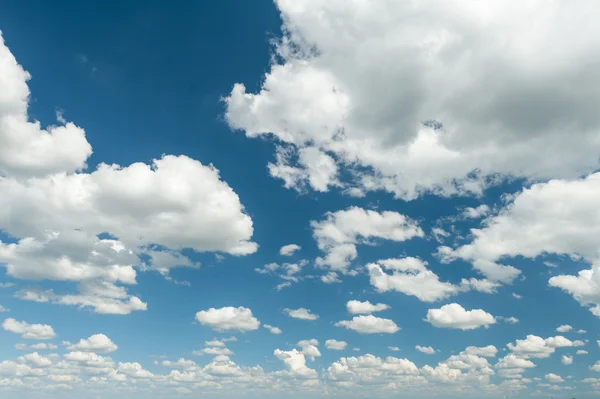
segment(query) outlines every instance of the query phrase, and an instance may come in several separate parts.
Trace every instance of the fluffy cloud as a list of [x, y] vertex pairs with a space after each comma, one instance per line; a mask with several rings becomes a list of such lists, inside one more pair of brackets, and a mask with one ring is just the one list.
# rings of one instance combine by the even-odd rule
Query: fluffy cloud
[[103, 334], [95, 334], [86, 339], [81, 339], [78, 343], [68, 346], [67, 349], [71, 351], [82, 351], [102, 353], [111, 353], [117, 350], [118, 347], [110, 338]]
[[299, 341], [296, 345], [301, 348], [302, 352], [304, 355], [310, 357], [314, 361], [315, 357], [319, 357], [322, 355], [317, 347], [319, 344], [318, 340], [314, 339], [309, 339], [311, 340], [303, 340]]
[[415, 348], [416, 349], [420, 352], [424, 353], [425, 354], [432, 355], [436, 353], [435, 349], [434, 349], [431, 347], [423, 347], [419, 345], [416, 345]]
[[383, 303], [373, 304], [368, 301], [363, 302], [355, 300], [351, 300], [347, 302], [346, 306], [348, 310], [351, 314], [370, 314], [375, 312], [379, 312], [385, 310], [389, 308], [389, 306]]
[[276, 327], [266, 324], [264, 324], [263, 327], [267, 329], [273, 334], [278, 335], [282, 334], [282, 330], [280, 328]]
[[547, 358], [555, 352], [556, 348], [582, 346], [585, 344], [581, 341], [573, 341], [561, 336], [551, 337], [545, 339], [535, 335], [528, 335], [525, 340], [517, 340], [514, 344], [510, 343], [506, 346], [516, 355], [525, 358]]
[[40, 324], [30, 324], [24, 321], [20, 322], [12, 318], [9, 318], [4, 321], [2, 326], [5, 331], [11, 332], [16, 334], [20, 334], [23, 339], [42, 340], [47, 340], [56, 337], [54, 330], [50, 325]]
[[427, 311], [426, 321], [436, 327], [443, 328], [451, 328], [465, 330], [472, 330], [481, 327], [487, 327], [492, 324], [496, 323], [495, 317], [481, 309], [477, 309], [468, 311], [455, 302], [441, 307], [440, 309], [431, 309]]
[[252, 311], [250, 309], [243, 307], [224, 307], [219, 309], [211, 308], [205, 311], [200, 311], [196, 313], [196, 320], [203, 325], [211, 327], [214, 331], [226, 331], [235, 330], [244, 332], [258, 329], [261, 323], [252, 315]]
[[29, 122], [28, 109], [30, 93], [27, 81], [32, 77], [18, 63], [6, 45], [0, 31], [0, 74], [4, 77], [0, 86], [0, 140], [3, 144], [0, 150], [0, 176], [12, 176], [23, 178], [46, 175], [59, 172], [73, 172], [85, 168], [87, 158], [92, 154], [92, 148], [86, 139], [84, 130], [72, 123], [67, 123], [62, 126], [52, 126], [45, 130], [38, 121]]
[[309, 320], [313, 321], [318, 319], [319, 317], [318, 315], [311, 313], [311, 311], [305, 308], [293, 309], [289, 309], [287, 308], [283, 310], [286, 314], [293, 318], [305, 320]]
[[560, 333], [564, 333], [572, 331], [573, 327], [569, 325], [562, 325], [557, 328], [556, 327], [556, 331]]
[[296, 252], [300, 250], [301, 248], [299, 245], [295, 244], [289, 244], [280, 248], [280, 251], [279, 251], [282, 256], [291, 256]]
[[306, 360], [303, 353], [298, 351], [294, 349], [290, 351], [282, 351], [278, 349], [274, 350], [274, 354], [278, 359], [282, 360], [288, 369], [288, 373], [292, 376], [307, 379], [313, 379], [317, 378], [317, 373], [315, 370], [311, 369], [306, 366]]
[[[415, 3], [389, 2], [370, 8], [362, 1], [314, 0], [300, 4], [290, 0], [276, 1], [283, 18], [283, 36], [275, 46], [279, 62], [274, 62], [257, 93], [249, 93], [243, 84], [235, 84], [227, 100], [226, 120], [233, 129], [243, 130], [248, 137], [270, 136], [280, 145], [276, 162], [270, 165], [271, 176], [283, 179], [286, 186], [302, 189], [308, 186], [319, 192], [341, 184], [350, 195], [361, 195], [368, 190], [384, 190], [409, 200], [427, 191], [442, 195], [476, 193], [508, 176], [538, 179], [575, 177], [598, 168], [597, 149], [600, 144], [600, 120], [590, 105], [600, 101], [596, 88], [600, 82], [593, 67], [598, 59], [594, 49], [600, 47], [600, 28], [586, 24], [589, 34], [577, 47], [570, 44], [580, 39], [581, 23], [596, 11], [593, 3], [557, 4], [550, 7], [543, 3], [510, 4], [497, 0], [483, 7], [466, 0], [447, 4], [431, 1]], [[340, 167], [351, 169], [348, 178], [340, 182]], [[541, 21], [532, 28], [531, 20], [534, 16]]]
[[[369, 272], [371, 285], [381, 292], [392, 290], [416, 297], [420, 300], [426, 302], [432, 302], [443, 299], [460, 292], [459, 288], [447, 282], [441, 282], [436, 274], [426, 268], [427, 263], [417, 258], [407, 257], [408, 258], [379, 260], [377, 263], [368, 264], [366, 267]], [[383, 269], [393, 272], [391, 274], [386, 273]]]
[[[0, 200], [0, 229], [13, 238], [8, 242], [0, 242], [0, 263], [11, 277], [32, 280], [59, 280], [85, 283], [96, 281], [112, 283], [136, 284], [135, 266], [145, 269], [155, 269], [166, 275], [170, 268], [180, 266], [195, 267], [199, 265], [178, 252], [185, 247], [197, 251], [218, 251], [236, 255], [250, 254], [256, 251], [258, 245], [251, 241], [253, 225], [237, 195], [220, 177], [217, 169], [184, 156], [165, 155], [149, 164], [135, 163], [128, 166], [100, 163], [93, 171], [83, 172], [92, 150], [83, 130], [58, 115], [60, 125], [43, 129], [38, 121], [30, 122], [28, 112], [29, 90], [27, 81], [30, 77], [17, 62], [0, 35], [0, 72], [2, 76], [0, 102], [0, 137], [3, 144], [0, 154], [0, 192], [5, 193]], [[138, 297], [124, 295], [117, 297], [81, 294], [53, 296], [50, 302], [92, 308], [99, 313], [127, 314], [134, 310], [145, 310], [146, 306]]]
[[400, 242], [416, 237], [423, 237], [424, 233], [417, 223], [399, 213], [391, 211], [378, 212], [357, 207], [352, 207], [345, 210], [327, 213], [325, 219], [321, 221], [312, 221], [313, 235], [320, 250], [326, 253], [324, 258], [320, 257], [316, 259], [316, 264], [339, 271], [344, 272], [357, 255], [356, 245], [378, 239]]
[[553, 383], [557, 383], [564, 382], [564, 379], [558, 375], [551, 373], [545, 375], [545, 379], [550, 382]]
[[325, 345], [326, 348], [332, 350], [345, 350], [348, 344], [344, 341], [339, 341], [332, 339], [329, 340], [326, 340]]
[[496, 357], [498, 350], [495, 346], [491, 345], [484, 347], [480, 347], [470, 346], [465, 349], [465, 353], [478, 356], [485, 357]]
[[383, 384], [393, 379], [398, 383], [404, 382], [423, 383], [423, 379], [417, 377], [420, 373], [418, 368], [414, 363], [407, 359], [396, 358], [391, 356], [384, 359], [366, 353], [366, 355], [358, 357], [343, 357], [331, 364], [327, 370], [327, 378], [332, 381], [353, 381], [355, 384], [371, 386], [374, 384]]
[[573, 362], [573, 356], [563, 355], [561, 358], [561, 363], [565, 365], [571, 365]]
[[514, 195], [506, 207], [497, 215], [487, 219], [483, 228], [472, 230], [473, 238], [472, 242], [454, 250], [444, 247], [440, 248], [439, 253], [444, 259], [449, 261], [457, 257], [472, 261], [475, 268], [490, 279], [509, 283], [521, 272], [510, 266], [496, 263], [502, 258], [520, 256], [531, 258], [544, 254], [568, 255], [581, 258], [593, 264], [590, 269], [581, 271], [576, 276], [560, 275], [552, 277], [548, 285], [560, 288], [569, 293], [584, 306], [589, 306], [593, 313], [600, 317], [600, 286], [597, 280], [600, 243], [597, 239], [600, 233], [597, 221], [600, 217], [600, 212], [595, 205], [600, 199], [600, 173], [596, 173], [579, 180], [551, 180], [546, 183], [535, 184]]
[[392, 334], [400, 330], [400, 329], [393, 320], [376, 317], [372, 315], [363, 315], [359, 316], [356, 316], [351, 320], [335, 322], [335, 326], [342, 327], [364, 334], [387, 333]]

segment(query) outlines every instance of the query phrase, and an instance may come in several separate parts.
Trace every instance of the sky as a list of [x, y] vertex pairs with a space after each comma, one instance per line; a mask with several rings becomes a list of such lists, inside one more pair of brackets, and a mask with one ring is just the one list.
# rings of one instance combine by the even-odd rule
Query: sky
[[252, 398], [498, 398], [596, 398], [600, 393], [600, 175], [600, 27], [597, 1], [504, 1], [280, 0], [171, 2], [155, 1], [102, 2], [11, 0], [0, 2], [0, 396], [7, 399]]

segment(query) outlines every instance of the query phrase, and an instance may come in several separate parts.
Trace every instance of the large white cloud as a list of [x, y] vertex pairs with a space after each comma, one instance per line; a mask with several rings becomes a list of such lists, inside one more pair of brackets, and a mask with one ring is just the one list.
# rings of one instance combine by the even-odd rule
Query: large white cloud
[[488, 326], [496, 323], [496, 318], [489, 313], [481, 309], [467, 310], [457, 303], [452, 303], [441, 307], [440, 309], [431, 309], [427, 311], [426, 321], [436, 327], [443, 328], [449, 328], [465, 330], [472, 330], [481, 327], [488, 327]]
[[[0, 34], [0, 140], [3, 144], [0, 149], [0, 229], [15, 240], [0, 243], [0, 263], [12, 277], [33, 280], [60, 280], [80, 282], [86, 285], [89, 281], [131, 284], [136, 282], [136, 266], [143, 270], [154, 269], [166, 275], [171, 268], [179, 266], [194, 267], [199, 265], [178, 252], [186, 247], [198, 252], [215, 251], [238, 255], [250, 254], [257, 250], [257, 244], [251, 241], [254, 226], [237, 195], [227, 183], [222, 181], [216, 168], [184, 156], [164, 155], [148, 164], [139, 162], [124, 166], [101, 163], [91, 172], [84, 171], [92, 149], [82, 129], [58, 116], [60, 126], [52, 126], [44, 130], [39, 122], [30, 122], [28, 113], [29, 89], [27, 83], [30, 77], [17, 62]], [[146, 305], [137, 297], [92, 296], [84, 294], [54, 296], [52, 302], [94, 307], [96, 312], [126, 314], [134, 310], [145, 310]]]
[[364, 334], [368, 334], [385, 333], [392, 334], [400, 330], [400, 329], [393, 320], [376, 317], [372, 315], [362, 315], [353, 317], [352, 320], [346, 320], [335, 323], [335, 326], [342, 327]]
[[95, 334], [86, 339], [81, 339], [78, 343], [74, 344], [68, 346], [67, 349], [71, 351], [82, 351], [102, 353], [111, 353], [117, 350], [118, 347], [110, 338], [103, 334]]
[[586, 343], [578, 340], [572, 341], [562, 336], [549, 337], [545, 339], [530, 333], [524, 340], [516, 340], [514, 344], [510, 343], [506, 346], [516, 355], [523, 358], [548, 358], [555, 352], [556, 348], [571, 347], [577, 347], [582, 346]]
[[0, 177], [12, 176], [20, 178], [35, 176], [44, 176], [51, 173], [60, 172], [71, 172], [85, 168], [87, 158], [92, 154], [92, 148], [86, 139], [84, 130], [72, 123], [67, 123], [63, 126], [52, 126], [45, 130], [38, 121], [29, 122], [28, 107], [30, 93], [27, 81], [31, 78], [30, 74], [23, 69], [4, 42], [2, 32], [0, 32], [0, 140]]
[[373, 304], [371, 302], [367, 301], [362, 302], [357, 300], [351, 300], [346, 303], [347, 310], [352, 314], [369, 314], [386, 310], [390, 307], [386, 304], [381, 303]]
[[[371, 285], [381, 292], [386, 292], [392, 290], [416, 297], [421, 301], [432, 302], [444, 299], [461, 291], [458, 287], [450, 283], [440, 281], [437, 275], [426, 267], [427, 263], [417, 258], [407, 257], [409, 258], [379, 260], [377, 263], [368, 264], [366, 267], [369, 272]], [[382, 269], [393, 272], [390, 275]]]
[[30, 324], [24, 321], [20, 322], [12, 318], [8, 318], [3, 322], [2, 326], [5, 331], [11, 332], [16, 334], [20, 334], [23, 339], [44, 340], [48, 340], [57, 336], [52, 326], [43, 324]]
[[474, 267], [489, 278], [493, 280], [509, 282], [521, 272], [512, 267], [499, 264], [503, 258], [521, 256], [532, 258], [546, 254], [567, 255], [580, 258], [592, 264], [589, 270], [580, 271], [578, 275], [560, 275], [550, 278], [549, 285], [563, 289], [570, 294], [584, 306], [589, 306], [593, 313], [600, 317], [600, 239], [600, 211], [597, 205], [600, 200], [600, 173], [596, 173], [579, 180], [554, 180], [533, 185], [514, 195], [512, 200], [498, 215], [488, 218], [482, 228], [472, 230], [473, 241], [454, 250], [444, 247], [440, 248], [440, 253], [449, 260], [457, 257], [473, 261]]
[[249, 138], [271, 134], [280, 147], [276, 163], [270, 165], [271, 175], [283, 179], [287, 187], [311, 187], [319, 192], [340, 183], [338, 168], [344, 165], [352, 170], [345, 184], [351, 194], [382, 189], [409, 200], [426, 191], [444, 195], [479, 191], [498, 180], [499, 175], [537, 179], [575, 177], [598, 168], [597, 150], [600, 143], [600, 118], [592, 105], [600, 101], [600, 79], [595, 72], [599, 60], [600, 28], [588, 17], [599, 11], [595, 2], [551, 3], [532, 0], [512, 4], [499, 0], [480, 4], [465, 0], [442, 4], [432, 0], [415, 3], [386, 1], [375, 5], [358, 0], [312, 0], [306, 1], [276, 0], [282, 15], [284, 36], [277, 45], [277, 56], [258, 93], [249, 93], [243, 84], [235, 84], [227, 101], [226, 118], [232, 128], [243, 130]]
[[224, 307], [219, 309], [213, 308], [203, 311], [196, 312], [196, 320], [202, 324], [210, 327], [217, 331], [226, 331], [230, 330], [245, 331], [250, 331], [258, 329], [260, 325], [260, 323], [256, 317], [254, 317], [250, 309], [243, 307]]
[[325, 219], [321, 221], [312, 221], [313, 235], [320, 250], [325, 252], [325, 258], [320, 257], [316, 259], [316, 264], [344, 272], [357, 255], [356, 245], [369, 242], [370, 240], [379, 239], [401, 242], [416, 237], [423, 237], [424, 233], [417, 223], [404, 215], [391, 211], [378, 212], [357, 207], [351, 207], [345, 210], [327, 213]]

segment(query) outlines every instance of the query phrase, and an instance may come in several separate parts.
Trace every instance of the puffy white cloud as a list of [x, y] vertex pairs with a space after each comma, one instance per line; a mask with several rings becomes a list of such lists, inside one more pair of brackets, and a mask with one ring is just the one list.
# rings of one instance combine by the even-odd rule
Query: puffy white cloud
[[589, 352], [585, 350], [577, 350], [576, 354], [579, 355], [585, 355], [589, 354]]
[[352, 320], [340, 321], [334, 324], [335, 326], [342, 327], [364, 334], [385, 333], [392, 334], [400, 330], [400, 329], [393, 320], [376, 317], [372, 315], [362, 315], [360, 316], [355, 316]]
[[317, 357], [321, 357], [321, 354], [317, 346], [320, 343], [315, 339], [311, 339], [309, 340], [303, 340], [299, 341], [296, 345], [301, 348], [302, 352], [304, 355], [309, 357], [313, 360]]
[[466, 291], [474, 290], [480, 292], [489, 294], [493, 294], [497, 292], [497, 288], [499, 288], [502, 284], [486, 279], [479, 279], [473, 278], [467, 279], [463, 278], [461, 281], [461, 290]]
[[45, 130], [38, 121], [29, 122], [28, 108], [30, 93], [27, 82], [31, 77], [17, 61], [6, 45], [0, 31], [0, 73], [3, 77], [0, 87], [0, 140], [3, 144], [0, 150], [0, 176], [12, 176], [20, 178], [45, 175], [58, 172], [72, 172], [85, 168], [87, 159], [92, 153], [91, 145], [87, 142], [84, 130], [72, 123], [62, 123], [62, 126], [52, 126]]
[[345, 350], [347, 346], [347, 342], [343, 341], [339, 341], [334, 339], [330, 339], [325, 341], [325, 346], [327, 349], [334, 350]]
[[514, 317], [501, 317], [497, 318], [505, 322], [506, 323], [511, 324], [515, 324], [519, 322], [519, 319]]
[[43, 368], [51, 366], [53, 363], [51, 359], [40, 355], [36, 352], [33, 352], [20, 357], [19, 358], [20, 361], [31, 364], [38, 368]]
[[600, 372], [600, 361], [597, 362], [597, 363], [592, 366], [589, 367], [590, 370]]
[[223, 347], [209, 346], [201, 350], [194, 351], [191, 353], [197, 356], [207, 355], [220, 356], [226, 356], [233, 355], [233, 353], [229, 348]]
[[346, 306], [348, 310], [351, 314], [369, 314], [382, 311], [388, 309], [389, 307], [388, 305], [383, 303], [373, 304], [368, 301], [363, 302], [355, 300], [351, 300], [347, 302]]
[[293, 309], [289, 309], [287, 308], [283, 310], [286, 314], [293, 318], [305, 320], [309, 320], [313, 321], [318, 319], [319, 317], [318, 315], [311, 313], [311, 311], [305, 308]]
[[432, 355], [436, 353], [435, 349], [431, 347], [425, 347], [418, 345], [415, 346], [415, 347], [418, 351], [423, 353], [425, 354]]
[[550, 382], [553, 383], [557, 383], [564, 382], [564, 379], [558, 375], [557, 375], [553, 373], [550, 373], [545, 375], [545, 379]]
[[565, 365], [571, 365], [573, 362], [573, 356], [563, 355], [561, 358], [561, 363]]
[[451, 328], [465, 330], [472, 330], [481, 327], [488, 327], [488, 326], [496, 323], [495, 317], [481, 309], [466, 310], [460, 305], [456, 303], [452, 303], [441, 307], [440, 309], [431, 309], [427, 311], [426, 321], [436, 327], [443, 328]]
[[480, 347], [470, 346], [465, 349], [465, 353], [478, 356], [487, 357], [496, 357], [498, 350], [495, 346], [491, 345], [489, 345], [485, 347]]
[[74, 352], [69, 352], [63, 356], [65, 360], [73, 362], [78, 363], [87, 367], [98, 368], [112, 368], [115, 364], [113, 360], [109, 357], [105, 357], [92, 352], [86, 352], [76, 351]]
[[[427, 263], [415, 258], [410, 257], [399, 259], [391, 259], [381, 260], [376, 263], [371, 263], [366, 266], [370, 276], [370, 282], [379, 292], [386, 292], [392, 290], [416, 297], [420, 300], [426, 302], [432, 302], [443, 299], [460, 292], [459, 288], [447, 282], [441, 282], [436, 274], [426, 268]], [[392, 272], [392, 274], [385, 273], [384, 269]]]
[[391, 351], [396, 352], [400, 351], [400, 348], [398, 347], [392, 346], [388, 346], [388, 349]]
[[95, 334], [86, 339], [81, 339], [78, 343], [68, 346], [67, 349], [71, 351], [82, 351], [102, 353], [111, 353], [117, 350], [118, 347], [110, 338], [103, 334]]
[[320, 278], [323, 283], [328, 284], [339, 283], [342, 281], [339, 279], [339, 275], [335, 272], [331, 271], [326, 274], [322, 276]]
[[250, 331], [258, 329], [261, 323], [252, 315], [252, 311], [250, 309], [243, 307], [224, 307], [219, 309], [213, 308], [203, 311], [196, 312], [196, 320], [202, 324], [208, 326], [217, 331], [227, 331], [231, 330], [244, 331]]
[[280, 248], [280, 251], [279, 251], [282, 256], [291, 256], [296, 252], [302, 249], [301, 248], [300, 246], [296, 244], [289, 244]]
[[506, 369], [518, 369], [516, 370], [522, 369], [533, 368], [537, 366], [530, 360], [519, 357], [514, 354], [509, 354], [500, 360], [496, 366], [497, 368]]
[[596, 173], [579, 180], [562, 180], [556, 179], [543, 183], [535, 184], [514, 195], [506, 207], [497, 215], [487, 219], [483, 228], [472, 230], [473, 238], [472, 242], [454, 250], [444, 247], [439, 248], [440, 256], [449, 261], [457, 257], [472, 261], [475, 268], [492, 280], [508, 282], [515, 278], [520, 272], [514, 268], [496, 263], [500, 258], [520, 256], [531, 258], [544, 254], [554, 254], [581, 257], [592, 264], [591, 269], [580, 271], [578, 276], [560, 275], [550, 278], [549, 285], [563, 289], [585, 306], [590, 306], [593, 313], [600, 316], [600, 287], [595, 277], [598, 267], [600, 243], [597, 239], [600, 230], [596, 221], [600, 217], [600, 213], [595, 205], [600, 198], [600, 173]]
[[268, 324], [264, 324], [263, 327], [267, 329], [273, 334], [277, 335], [282, 334], [282, 330], [280, 328], [272, 326]]
[[22, 339], [43, 340], [47, 340], [56, 337], [56, 334], [54, 330], [50, 325], [40, 324], [30, 324], [24, 321], [20, 322], [12, 318], [7, 318], [3, 323], [2, 328], [6, 331], [21, 335]]
[[547, 358], [554, 353], [557, 348], [581, 346], [585, 344], [581, 341], [571, 341], [566, 338], [561, 336], [551, 337], [545, 339], [535, 335], [528, 335], [525, 340], [517, 340], [514, 344], [510, 343], [506, 346], [516, 355], [525, 358], [533, 357], [534, 358]]
[[490, 207], [484, 204], [483, 204], [475, 208], [471, 207], [469, 207], [465, 208], [462, 213], [462, 216], [467, 219], [477, 219], [483, 217], [485, 217], [490, 211]]
[[556, 331], [560, 333], [564, 333], [569, 332], [573, 330], [573, 327], [569, 325], [562, 325], [557, 328], [556, 327]]
[[[273, 63], [258, 92], [250, 93], [243, 84], [235, 84], [227, 100], [226, 120], [233, 129], [243, 130], [248, 137], [271, 136], [279, 145], [277, 164], [271, 166], [271, 175], [283, 179], [287, 187], [303, 188], [307, 185], [318, 191], [342, 184], [351, 195], [359, 195], [369, 190], [385, 190], [408, 200], [428, 191], [442, 195], [477, 193], [507, 175], [529, 179], [570, 178], [598, 169], [597, 149], [600, 144], [600, 120], [590, 105], [600, 101], [596, 88], [600, 83], [593, 66], [599, 61], [595, 49], [600, 46], [600, 29], [588, 19], [597, 9], [594, 3], [563, 4], [491, 2], [483, 6], [466, 0], [444, 4], [434, 1], [414, 3], [388, 2], [372, 7], [361, 1], [313, 0], [298, 5], [296, 1], [280, 0], [276, 3], [282, 15], [284, 35], [275, 46], [279, 61]], [[351, 169], [347, 181], [341, 181], [335, 166]], [[581, 28], [590, 33], [580, 42]], [[541, 21], [532, 28], [531, 18]]]
[[183, 370], [195, 367], [197, 366], [195, 362], [191, 360], [187, 360], [183, 358], [181, 358], [174, 362], [166, 360], [162, 361], [161, 364], [164, 368], [165, 367], [176, 369], [183, 369]]
[[303, 353], [298, 351], [294, 349], [290, 351], [282, 351], [277, 348], [274, 352], [274, 354], [278, 359], [282, 360], [288, 369], [288, 373], [293, 376], [296, 377], [308, 379], [313, 379], [317, 378], [317, 373], [315, 370], [311, 369], [306, 366], [306, 360]]
[[352, 381], [359, 385], [366, 385], [371, 387], [375, 384], [382, 384], [393, 381], [400, 382], [404, 381], [409, 382], [422, 383], [425, 381], [417, 377], [419, 374], [419, 369], [414, 363], [407, 359], [396, 358], [391, 356], [383, 359], [367, 353], [366, 355], [357, 357], [343, 357], [331, 364], [327, 370], [327, 379], [334, 381]]
[[345, 272], [350, 264], [357, 256], [356, 244], [366, 243], [374, 239], [381, 239], [399, 242], [405, 241], [415, 237], [423, 237], [424, 233], [417, 223], [402, 214], [391, 211], [378, 212], [357, 207], [351, 207], [345, 210], [327, 213], [323, 221], [312, 221], [313, 235], [320, 250], [325, 252], [325, 258], [319, 257], [315, 260], [317, 265], [328, 267], [334, 270]]

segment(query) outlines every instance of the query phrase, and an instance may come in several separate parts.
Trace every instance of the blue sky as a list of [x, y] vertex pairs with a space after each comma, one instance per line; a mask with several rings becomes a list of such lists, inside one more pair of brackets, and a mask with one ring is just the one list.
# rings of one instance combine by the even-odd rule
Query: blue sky
[[499, 1], [480, 6], [466, 0], [447, 5], [433, 0], [414, 4], [380, 1], [304, 0], [195, 2], [189, 4], [152, 1], [84, 3], [73, 1], [29, 1], [0, 4], [0, 239], [0, 391], [3, 398], [40, 398], [295, 397], [436, 397], [597, 397], [600, 387], [600, 241], [600, 166], [600, 121], [594, 106], [600, 98], [598, 73], [600, 34], [592, 16], [600, 11], [594, 2], [513, 5]]

